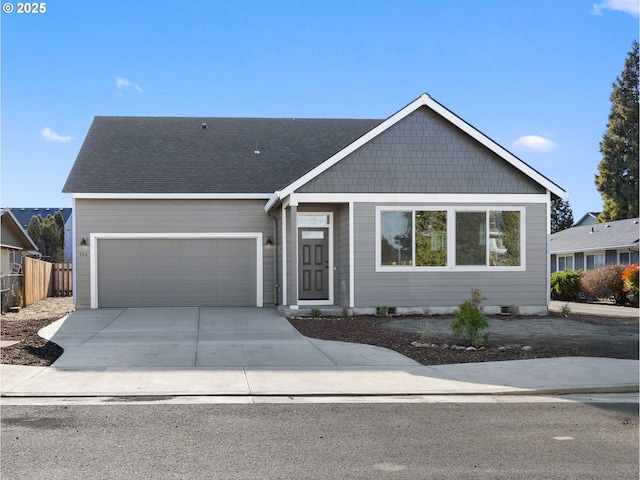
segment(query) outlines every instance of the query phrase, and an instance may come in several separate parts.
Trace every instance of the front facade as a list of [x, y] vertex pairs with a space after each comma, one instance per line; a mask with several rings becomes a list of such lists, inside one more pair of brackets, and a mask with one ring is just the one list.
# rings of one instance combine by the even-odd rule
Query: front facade
[[614, 221], [605, 223], [577, 226], [555, 233], [551, 237], [551, 271], [578, 270], [588, 270], [611, 264], [624, 265], [636, 264], [639, 260], [639, 249], [640, 229], [638, 217], [630, 219]]
[[[546, 313], [548, 300], [549, 253], [547, 247], [550, 201], [567, 196], [563, 190], [424, 94], [385, 121], [350, 121], [333, 131], [322, 123], [300, 133], [299, 148], [291, 154], [291, 144], [269, 156], [281, 133], [271, 128], [274, 122], [258, 123], [252, 128], [270, 137], [252, 145], [252, 158], [233, 157], [227, 149], [220, 171], [236, 176], [258, 174], [253, 187], [237, 184], [230, 193], [223, 185], [196, 186], [197, 191], [174, 191], [171, 185], [158, 192], [148, 179], [123, 187], [134, 175], [131, 170], [117, 183], [112, 176], [125, 175], [115, 170], [105, 183], [91, 183], [91, 165], [113, 153], [113, 142], [97, 143], [102, 134], [94, 123], [64, 190], [74, 192], [75, 283], [77, 307], [281, 305], [292, 311], [311, 307], [347, 309], [357, 313], [372, 313], [382, 305], [400, 312], [446, 313], [467, 298], [471, 288], [479, 288], [486, 298], [486, 311], [499, 313], [516, 305], [521, 313]], [[206, 130], [233, 135], [210, 118]], [[190, 169], [187, 150], [180, 159], [188, 177]], [[214, 168], [218, 160], [209, 157], [199, 168]], [[136, 156], [120, 161], [125, 168]], [[210, 142], [204, 149], [224, 148]], [[287, 133], [299, 125], [287, 125]]]

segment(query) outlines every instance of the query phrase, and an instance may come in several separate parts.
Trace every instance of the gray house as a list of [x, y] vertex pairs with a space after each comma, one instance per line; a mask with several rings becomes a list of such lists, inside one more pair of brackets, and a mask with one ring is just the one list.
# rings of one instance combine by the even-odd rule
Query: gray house
[[238, 118], [95, 117], [63, 190], [73, 193], [75, 256], [75, 302], [78, 307], [214, 306], [279, 305], [288, 309], [344, 307], [358, 313], [374, 312], [382, 304], [403, 311], [447, 312], [468, 297], [471, 287], [482, 289], [489, 313], [517, 305], [523, 314], [547, 312], [549, 263], [549, 205], [554, 198], [566, 198], [565, 191], [425, 94], [385, 120]]
[[639, 218], [615, 221], [574, 227], [555, 233], [550, 237], [551, 251], [551, 265], [552, 271], [577, 270], [593, 269], [608, 264], [618, 264], [622, 265], [638, 263], [638, 256], [640, 233]]

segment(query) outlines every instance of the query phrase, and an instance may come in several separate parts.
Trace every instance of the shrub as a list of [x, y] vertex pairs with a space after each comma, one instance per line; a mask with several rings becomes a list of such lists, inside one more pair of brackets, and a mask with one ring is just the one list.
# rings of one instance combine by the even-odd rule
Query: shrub
[[622, 273], [622, 277], [624, 285], [623, 289], [627, 295], [630, 302], [636, 305], [638, 304], [639, 282], [639, 266], [637, 263], [632, 265], [627, 266]]
[[551, 275], [551, 298], [555, 300], [572, 301], [576, 300], [580, 291], [580, 279], [583, 273], [583, 270], [567, 270], [555, 272]]
[[321, 310], [317, 308], [313, 308], [311, 311], [311, 315], [313, 318], [317, 318], [321, 317]]
[[580, 280], [580, 289], [585, 294], [600, 299], [613, 299], [616, 304], [624, 304], [626, 296], [622, 274], [624, 267], [620, 265], [605, 265], [605, 266], [590, 270], [585, 271]]
[[385, 305], [383, 305], [377, 308], [377, 315], [382, 316], [387, 316], [389, 313], [389, 307]]
[[485, 299], [479, 289], [471, 289], [471, 300], [467, 300], [459, 306], [456, 314], [456, 318], [451, 321], [451, 330], [462, 339], [469, 342], [476, 347], [482, 346], [489, 336], [488, 332], [481, 335], [480, 331], [490, 328], [486, 317], [480, 310], [481, 302]]

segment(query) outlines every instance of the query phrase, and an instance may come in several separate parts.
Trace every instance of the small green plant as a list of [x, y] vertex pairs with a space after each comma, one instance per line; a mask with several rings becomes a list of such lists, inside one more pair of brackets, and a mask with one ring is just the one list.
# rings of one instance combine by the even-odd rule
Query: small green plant
[[318, 308], [313, 308], [311, 311], [311, 315], [313, 318], [317, 318], [321, 317], [321, 310]]
[[463, 340], [469, 342], [475, 347], [481, 347], [489, 337], [489, 332], [480, 335], [480, 331], [490, 328], [487, 319], [480, 309], [481, 302], [485, 299], [479, 289], [471, 289], [471, 300], [467, 300], [462, 304], [458, 306], [458, 311], [455, 316], [457, 317], [451, 321], [451, 328], [453, 332]]
[[377, 308], [377, 315], [382, 316], [387, 316], [389, 313], [389, 307], [385, 305], [383, 305]]
[[571, 313], [571, 309], [567, 302], [561, 307], [560, 312], [560, 313], [564, 318], [568, 318], [569, 314]]

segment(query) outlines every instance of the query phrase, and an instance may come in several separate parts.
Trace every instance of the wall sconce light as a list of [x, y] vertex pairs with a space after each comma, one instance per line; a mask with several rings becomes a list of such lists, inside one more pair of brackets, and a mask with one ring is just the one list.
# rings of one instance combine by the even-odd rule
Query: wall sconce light
[[85, 247], [89, 246], [88, 245], [86, 236], [81, 237], [80, 246]]
[[271, 236], [267, 236], [266, 241], [266, 246], [273, 246], [273, 240]]

